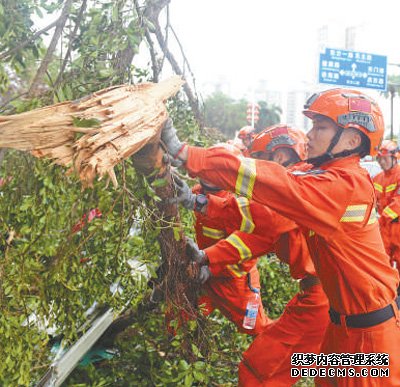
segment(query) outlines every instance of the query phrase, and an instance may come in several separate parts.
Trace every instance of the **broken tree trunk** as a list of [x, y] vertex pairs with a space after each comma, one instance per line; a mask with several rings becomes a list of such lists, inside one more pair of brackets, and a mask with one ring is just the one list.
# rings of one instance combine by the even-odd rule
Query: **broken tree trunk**
[[108, 174], [116, 186], [117, 182], [113, 168], [121, 161], [131, 156], [148, 143], [158, 142], [161, 130], [168, 115], [164, 102], [178, 92], [183, 83], [180, 77], [175, 76], [159, 83], [145, 83], [137, 85], [129, 85], [115, 86], [101, 90], [81, 100], [65, 102], [16, 115], [0, 116], [0, 148], [12, 148], [30, 152], [36, 157], [53, 159], [55, 163], [69, 167], [69, 171], [76, 171], [84, 186], [92, 186], [96, 174], [101, 177]]

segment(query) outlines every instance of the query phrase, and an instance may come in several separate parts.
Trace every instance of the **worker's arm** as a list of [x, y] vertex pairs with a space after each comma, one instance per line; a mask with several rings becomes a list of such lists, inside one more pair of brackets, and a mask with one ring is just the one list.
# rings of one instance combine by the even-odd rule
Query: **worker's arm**
[[341, 184], [337, 184], [339, 176], [335, 172], [329, 171], [311, 172], [298, 175], [289, 172], [283, 167], [275, 163], [247, 158], [238, 158], [223, 148], [216, 147], [208, 149], [186, 146], [183, 154], [187, 156], [185, 166], [191, 174], [206, 179], [210, 182], [224, 188], [268, 206], [283, 215], [293, 220], [300, 225], [307, 227], [322, 235], [331, 235], [339, 226], [339, 222], [349, 203], [354, 188], [351, 181], [347, 183], [345, 179], [339, 179]]

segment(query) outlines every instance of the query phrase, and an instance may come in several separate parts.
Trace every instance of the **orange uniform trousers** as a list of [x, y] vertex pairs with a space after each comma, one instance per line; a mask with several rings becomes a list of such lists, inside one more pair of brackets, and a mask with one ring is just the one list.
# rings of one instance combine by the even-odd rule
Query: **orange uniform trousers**
[[[384, 353], [389, 354], [389, 366], [354, 366], [356, 374], [362, 375], [363, 369], [367, 372], [366, 376], [350, 377], [346, 376], [334, 377], [315, 378], [316, 386], [325, 387], [325, 386], [346, 387], [379, 387], [400, 386], [400, 371], [398, 358], [400, 342], [399, 341], [399, 320], [394, 317], [385, 322], [369, 328], [352, 328], [339, 326], [331, 323], [328, 327], [321, 349], [322, 353], [361, 353], [366, 354]], [[384, 369], [389, 368], [390, 379], [386, 376], [380, 377], [371, 376], [372, 369]], [[390, 358], [394, 355], [397, 359]], [[397, 306], [395, 309], [398, 315]], [[347, 367], [336, 367], [339, 368], [349, 368]]]
[[300, 377], [291, 377], [291, 357], [293, 353], [319, 353], [321, 345], [329, 318], [328, 311], [329, 307], [327, 298], [320, 283], [298, 293], [287, 305], [282, 315], [273, 324], [269, 325], [256, 337], [247, 351], [243, 355], [243, 359], [239, 367], [239, 385], [243, 387], [269, 386], [274, 387], [287, 387], [293, 385]]
[[256, 287], [260, 292], [260, 286], [259, 273], [255, 265], [247, 275], [238, 278], [232, 277], [212, 277], [202, 286], [205, 294], [199, 298], [199, 306], [202, 307], [204, 315], [209, 315], [215, 309], [219, 309], [224, 316], [234, 323], [237, 327], [239, 332], [254, 335], [260, 333], [269, 324], [274, 321], [269, 319], [265, 313], [260, 296], [259, 298], [259, 305], [257, 318], [255, 328], [250, 330], [243, 328], [243, 320], [245, 315], [247, 303], [250, 297], [255, 296], [251, 289]]

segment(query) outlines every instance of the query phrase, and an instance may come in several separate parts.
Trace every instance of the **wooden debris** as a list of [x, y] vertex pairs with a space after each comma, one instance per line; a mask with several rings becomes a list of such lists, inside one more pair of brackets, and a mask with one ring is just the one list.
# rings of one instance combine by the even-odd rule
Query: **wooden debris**
[[164, 102], [170, 97], [176, 94], [184, 82], [180, 77], [175, 76], [159, 83], [145, 83], [137, 85], [129, 85], [115, 86], [101, 90], [81, 100], [65, 102], [16, 115], [0, 116], [0, 148], [11, 148], [31, 152], [35, 157], [52, 159], [55, 163], [69, 167], [69, 171], [77, 171], [84, 187], [93, 185], [93, 181], [97, 174], [101, 178], [108, 173], [115, 186], [117, 182], [113, 168], [121, 161], [129, 157], [149, 143], [158, 141], [162, 127], [167, 117], [167, 112]]

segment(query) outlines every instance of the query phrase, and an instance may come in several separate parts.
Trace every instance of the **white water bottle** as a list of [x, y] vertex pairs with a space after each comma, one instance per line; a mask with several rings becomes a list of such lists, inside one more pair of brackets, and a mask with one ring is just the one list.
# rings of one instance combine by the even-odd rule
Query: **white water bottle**
[[246, 329], [254, 329], [256, 322], [258, 313], [259, 303], [259, 297], [260, 297], [258, 289], [252, 289], [252, 292], [247, 304], [246, 309], [245, 315], [243, 321], [243, 327]]

